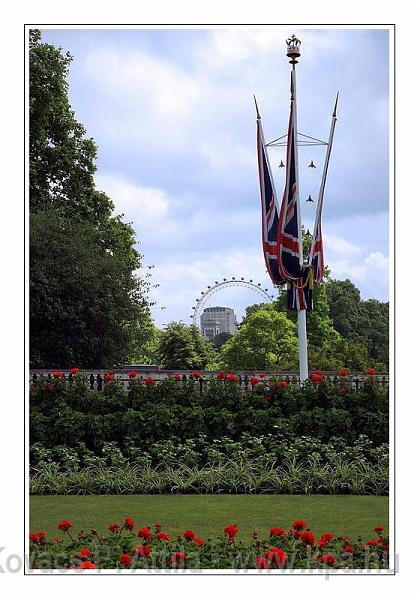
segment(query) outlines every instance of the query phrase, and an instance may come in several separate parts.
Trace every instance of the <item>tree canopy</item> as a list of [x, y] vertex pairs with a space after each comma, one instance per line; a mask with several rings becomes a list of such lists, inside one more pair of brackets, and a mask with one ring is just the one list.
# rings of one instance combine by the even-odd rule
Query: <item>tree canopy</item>
[[31, 366], [36, 367], [94, 367], [111, 367], [127, 359], [132, 354], [136, 328], [150, 308], [147, 299], [149, 283], [134, 273], [141, 268], [141, 256], [136, 249], [135, 233], [130, 224], [124, 223], [121, 216], [113, 215], [114, 205], [108, 196], [95, 188], [94, 176], [97, 146], [91, 138], [87, 138], [85, 128], [76, 119], [69, 102], [67, 76], [72, 57], [61, 49], [42, 42], [39, 30], [30, 30], [29, 96], [30, 280], [30, 304]]
[[166, 369], [204, 369], [213, 356], [213, 351], [205, 341], [198, 328], [194, 326], [188, 326], [181, 322], [171, 322], [166, 327], [161, 334], [158, 347], [158, 350], [161, 366]]
[[296, 326], [286, 315], [271, 308], [265, 308], [252, 312], [240, 329], [222, 348], [220, 355], [221, 365], [226, 368], [250, 370], [258, 369], [275, 370], [287, 370], [296, 366], [298, 347]]

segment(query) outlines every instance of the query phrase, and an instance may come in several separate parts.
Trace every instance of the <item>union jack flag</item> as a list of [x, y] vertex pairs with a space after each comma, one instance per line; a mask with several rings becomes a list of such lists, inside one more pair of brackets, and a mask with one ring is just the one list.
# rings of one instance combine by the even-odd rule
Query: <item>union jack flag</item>
[[317, 213], [314, 232], [313, 234], [310, 254], [313, 271], [314, 282], [317, 283], [322, 280], [324, 273], [324, 262], [323, 247], [322, 234], [320, 212], [320, 206], [319, 208], [319, 214]]
[[291, 310], [312, 310], [313, 306], [313, 271], [311, 266], [304, 266], [303, 269], [304, 273], [302, 277], [297, 280], [289, 281], [287, 285], [287, 307]]
[[279, 222], [275, 190], [266, 149], [262, 128], [261, 119], [257, 108], [257, 150], [261, 201], [262, 215], [262, 235], [263, 251], [267, 270], [272, 280], [275, 285], [283, 285], [286, 281], [282, 277], [279, 271], [277, 252], [277, 234]]
[[301, 263], [301, 228], [297, 189], [297, 171], [296, 166], [297, 160], [295, 144], [294, 119], [294, 103], [292, 98], [288, 132], [287, 152], [286, 161], [286, 182], [281, 207], [279, 221], [279, 226], [277, 236], [277, 252], [279, 268], [280, 273], [284, 279], [288, 281], [300, 279], [304, 275]]

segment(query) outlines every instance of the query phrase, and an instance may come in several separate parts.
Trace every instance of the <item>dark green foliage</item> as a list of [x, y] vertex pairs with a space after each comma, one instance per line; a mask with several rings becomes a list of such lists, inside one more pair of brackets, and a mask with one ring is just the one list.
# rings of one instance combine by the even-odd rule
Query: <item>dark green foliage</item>
[[[39, 381], [31, 394], [31, 443], [41, 442], [50, 446], [64, 443], [73, 446], [82, 441], [92, 450], [100, 450], [105, 442], [116, 442], [121, 449], [129, 446], [145, 448], [156, 442], [173, 438], [181, 441], [204, 436], [212, 440], [227, 436], [237, 442], [245, 432], [253, 436], [267, 436], [278, 431], [283, 434], [312, 436], [326, 443], [332, 436], [341, 435], [350, 445], [362, 434], [368, 436], [376, 446], [388, 441], [388, 391], [372, 380], [359, 390], [351, 390], [344, 378], [337, 385], [325, 380], [320, 383], [307, 382], [303, 388], [289, 386], [284, 389], [275, 383], [256, 386], [254, 391], [242, 392], [235, 382], [215, 380], [200, 393], [200, 381], [178, 382], [168, 379], [148, 387], [140, 381], [133, 381], [127, 394], [117, 381], [106, 384], [104, 392], [87, 390], [78, 377], [72, 383]], [[338, 393], [340, 387], [347, 389], [343, 396]]]
[[335, 329], [348, 341], [364, 345], [367, 349], [368, 356], [372, 359], [387, 366], [389, 361], [389, 302], [382, 302], [372, 299], [365, 301], [361, 300], [359, 290], [349, 279], [343, 281], [331, 280], [326, 285], [330, 310], [329, 313]]
[[193, 326], [188, 326], [180, 322], [171, 322], [166, 327], [160, 336], [158, 346], [158, 351], [161, 367], [167, 369], [203, 369], [213, 356], [213, 350], [207, 343], [197, 327]]
[[149, 284], [133, 274], [141, 267], [141, 257], [135, 248], [135, 233], [131, 226], [112, 214], [115, 205], [104, 193], [96, 190], [94, 181], [96, 146], [93, 140], [85, 137], [85, 129], [76, 119], [69, 103], [67, 77], [72, 57], [58, 48], [42, 43], [39, 30], [30, 30], [30, 130], [29, 134], [30, 184], [30, 358], [32, 366], [53, 368], [70, 366], [89, 367], [112, 366], [127, 360], [141, 344], [147, 343], [149, 331], [145, 326], [146, 335], [139, 335], [139, 329], [149, 313], [149, 305], [146, 299]]

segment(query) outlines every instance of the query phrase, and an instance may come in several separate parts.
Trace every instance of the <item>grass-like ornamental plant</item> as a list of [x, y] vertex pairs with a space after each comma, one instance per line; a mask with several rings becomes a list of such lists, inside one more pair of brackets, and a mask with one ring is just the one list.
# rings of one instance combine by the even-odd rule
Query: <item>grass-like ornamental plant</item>
[[72, 522], [63, 519], [57, 526], [59, 535], [50, 538], [43, 532], [30, 533], [30, 557], [32, 569], [92, 570], [113, 569], [132, 569], [253, 569], [261, 571], [291, 569], [310, 569], [322, 572], [328, 569], [388, 569], [389, 542], [383, 526], [374, 527], [371, 540], [352, 539], [348, 536], [336, 537], [330, 530], [316, 537], [305, 521], [296, 520], [286, 530], [274, 523], [272, 529], [262, 535], [255, 531], [249, 540], [238, 540], [237, 535], [240, 529], [238, 524], [227, 524], [216, 539], [202, 539], [197, 531], [188, 529], [172, 537], [165, 533], [162, 524], [149, 525], [141, 523], [137, 526], [129, 516], [121, 522], [109, 524], [107, 534], [100, 534], [94, 527], [88, 532], [82, 531], [76, 533]]

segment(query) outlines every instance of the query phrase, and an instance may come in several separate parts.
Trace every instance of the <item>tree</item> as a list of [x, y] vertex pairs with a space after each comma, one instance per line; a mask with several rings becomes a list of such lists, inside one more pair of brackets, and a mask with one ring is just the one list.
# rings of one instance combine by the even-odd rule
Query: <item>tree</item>
[[76, 119], [68, 99], [68, 89], [67, 76], [72, 57], [58, 48], [41, 42], [40, 30], [30, 30], [29, 51], [30, 62], [29, 75], [29, 153], [30, 163], [29, 167], [30, 207], [31, 212], [47, 210], [54, 208], [76, 220], [85, 220], [102, 221], [110, 215], [114, 205], [106, 195], [95, 190], [93, 175], [96, 170], [95, 162], [97, 150], [95, 142], [90, 138], [85, 137], [85, 128]]
[[360, 302], [361, 304], [360, 292], [354, 284], [348, 279], [343, 281], [335, 280], [328, 281], [327, 290], [329, 306], [329, 313], [335, 329], [346, 339], [350, 339], [356, 342], [359, 338], [360, 328]]
[[209, 350], [204, 338], [195, 326], [188, 326], [181, 322], [170, 322], [160, 336], [158, 349], [161, 366], [166, 369], [204, 369], [209, 359]]
[[131, 225], [124, 223], [121, 216], [112, 216], [114, 204], [104, 193], [95, 189], [93, 175], [96, 169], [96, 146], [93, 140], [85, 137], [85, 129], [76, 119], [69, 103], [67, 78], [71, 55], [42, 42], [39, 30], [30, 30], [30, 123], [29, 127], [30, 243], [30, 295], [31, 365], [35, 367], [73, 366], [86, 367], [110, 367], [126, 360], [133, 352], [135, 327], [149, 311], [147, 295], [150, 284], [133, 273], [141, 267], [141, 257], [135, 248], [135, 235]]
[[[320, 282], [314, 286], [313, 295], [313, 309], [306, 312], [308, 344], [318, 347], [320, 347], [335, 340], [338, 340], [340, 336], [334, 327], [333, 321], [329, 314], [330, 309], [327, 294], [326, 283]], [[288, 318], [297, 324], [297, 311], [287, 310], [287, 294], [285, 288], [279, 291], [279, 296], [275, 304], [276, 309], [287, 314]]]
[[[127, 262], [126, 253], [116, 248], [112, 253], [103, 245], [101, 232], [92, 230], [91, 224], [72, 223], [52, 210], [33, 215], [31, 219], [30, 254], [30, 312], [31, 362], [34, 366], [47, 368], [76, 366], [83, 367], [110, 367], [127, 360], [132, 350], [133, 324], [148, 308], [141, 296], [141, 283], [133, 274], [133, 268], [138, 262]], [[124, 227], [123, 231], [127, 236], [129, 231]]]
[[369, 358], [386, 366], [389, 361], [389, 303], [372, 299], [365, 301], [361, 299], [359, 290], [349, 279], [342, 281], [333, 279], [327, 283], [328, 300], [330, 308], [330, 316], [336, 330], [347, 340], [366, 346]]
[[220, 350], [227, 341], [231, 338], [232, 338], [233, 334], [227, 332], [223, 332], [218, 334], [208, 342], [216, 351], [220, 351]]
[[297, 327], [284, 314], [270, 308], [252, 312], [240, 329], [223, 347], [220, 353], [220, 359], [224, 368], [251, 370], [287, 370], [296, 368], [298, 359]]

